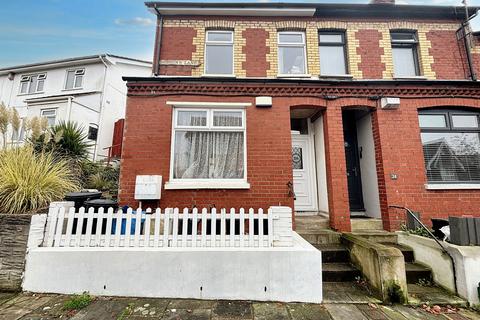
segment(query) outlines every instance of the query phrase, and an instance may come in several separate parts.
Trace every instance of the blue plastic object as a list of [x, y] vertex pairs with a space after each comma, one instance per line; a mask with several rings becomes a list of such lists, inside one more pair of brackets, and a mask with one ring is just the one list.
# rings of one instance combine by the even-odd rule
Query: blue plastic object
[[[130, 235], [135, 234], [136, 226], [136, 218], [131, 218]], [[127, 226], [127, 220], [126, 218], [122, 218], [121, 227], [121, 235], [125, 235], [125, 233]], [[118, 219], [114, 218], [112, 220], [112, 227], [111, 234], [115, 234], [116, 230], [117, 220]], [[141, 220], [140, 229], [140, 233], [142, 229], [143, 231], [144, 226], [145, 218], [142, 218]], [[136, 211], [133, 211], [132, 214], [136, 214]], [[127, 210], [123, 210], [124, 215], [126, 211]], [[144, 213], [146, 212], [141, 212]]]

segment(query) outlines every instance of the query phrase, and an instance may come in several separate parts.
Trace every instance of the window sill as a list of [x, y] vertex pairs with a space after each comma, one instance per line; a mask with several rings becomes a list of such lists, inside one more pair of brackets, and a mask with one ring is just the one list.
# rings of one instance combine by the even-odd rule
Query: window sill
[[479, 184], [457, 183], [459, 184], [425, 184], [425, 188], [428, 190], [480, 190], [480, 184]]
[[334, 78], [341, 79], [353, 79], [353, 75], [349, 74], [340, 74], [336, 75], [334, 74], [330, 75], [324, 74], [319, 75], [319, 77], [320, 79], [325, 78], [330, 79]]
[[279, 74], [278, 73], [277, 78], [310, 78], [313, 76], [310, 74]]
[[245, 181], [233, 181], [229, 180], [229, 181], [214, 180], [212, 181], [169, 181], [165, 183], [165, 190], [175, 190], [196, 189], [250, 189], [250, 184]]
[[63, 91], [76, 91], [84, 89], [82, 88], [84, 87], [81, 87], [77, 88], [73, 88], [65, 89], [67, 88], [60, 90]]
[[34, 95], [43, 94], [46, 92], [44, 91], [38, 91], [40, 92], [24, 93], [19, 93], [18, 96], [27, 96]]
[[406, 76], [404, 77], [394, 77], [394, 80], [428, 80], [428, 78], [423, 76], [409, 76], [411, 77]]
[[221, 74], [202, 74], [202, 78], [203, 77], [209, 78], [207, 77], [214, 78], [219, 78], [217, 77], [226, 78], [236, 78], [236, 75], [232, 74], [231, 75]]

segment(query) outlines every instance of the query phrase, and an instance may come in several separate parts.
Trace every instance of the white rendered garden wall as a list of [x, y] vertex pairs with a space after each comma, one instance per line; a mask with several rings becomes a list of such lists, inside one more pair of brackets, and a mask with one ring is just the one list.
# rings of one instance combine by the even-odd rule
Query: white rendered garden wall
[[[84, 234], [77, 243], [76, 235], [65, 235], [69, 228], [62, 227], [63, 232], [57, 233], [51, 238], [53, 216], [67, 212], [64, 221], [68, 226], [68, 210], [60, 212], [54, 205], [49, 213], [50, 219], [47, 223], [47, 215], [33, 216], [23, 288], [27, 291], [71, 294], [87, 291], [95, 295], [213, 299], [237, 299], [311, 302], [320, 303], [322, 298], [321, 253], [291, 230], [291, 209], [286, 207], [272, 207], [265, 214], [265, 223], [272, 224], [267, 235], [260, 235], [261, 231], [246, 233], [248, 223], [254, 225], [251, 221], [259, 218], [259, 212], [243, 211], [230, 216], [240, 220], [240, 228], [244, 234], [238, 234], [233, 237], [225, 232], [223, 225], [229, 221], [225, 211], [220, 211], [218, 218], [223, 221], [215, 240], [204, 232], [205, 223], [201, 223], [196, 236], [169, 233], [167, 242], [155, 242], [156, 230], [155, 223], [152, 219], [152, 234], [120, 235], [121, 240], [115, 241], [116, 235], [109, 236], [108, 244], [101, 234], [89, 235], [89, 241]], [[173, 226], [176, 218], [182, 218], [180, 212], [172, 210], [174, 221], [162, 224]], [[209, 224], [216, 216], [216, 212], [208, 212]], [[87, 217], [98, 218], [97, 213], [86, 213]], [[185, 218], [193, 219], [194, 215], [185, 211]], [[158, 235], [158, 239], [165, 239], [165, 234]], [[184, 218], [175, 223], [186, 223]], [[202, 220], [202, 213], [196, 218]]]

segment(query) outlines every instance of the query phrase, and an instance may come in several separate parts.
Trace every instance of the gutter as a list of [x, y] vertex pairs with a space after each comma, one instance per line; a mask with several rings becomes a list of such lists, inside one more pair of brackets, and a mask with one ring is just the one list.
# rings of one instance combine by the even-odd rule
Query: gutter
[[155, 48], [156, 53], [153, 63], [154, 69], [153, 71], [155, 76], [160, 74], [160, 67], [161, 51], [162, 37], [164, 20], [163, 16], [155, 6], [154, 8], [157, 13], [157, 22], [155, 42], [156, 47]]

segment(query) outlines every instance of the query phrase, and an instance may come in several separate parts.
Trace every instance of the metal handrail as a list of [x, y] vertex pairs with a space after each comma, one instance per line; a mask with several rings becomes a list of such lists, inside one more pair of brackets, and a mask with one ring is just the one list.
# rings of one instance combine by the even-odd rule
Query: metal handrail
[[414, 214], [412, 210], [406, 207], [394, 205], [390, 205], [389, 207], [392, 208], [403, 209], [412, 217], [418, 222], [423, 229], [427, 231], [427, 232], [436, 243], [441, 247], [443, 251], [448, 253], [448, 252], [441, 242], [435, 237], [428, 227], [425, 226], [418, 217]]
[[412, 210], [408, 208], [403, 206], [393, 205], [389, 205], [389, 208], [403, 209], [418, 222], [423, 229], [427, 231], [427, 232], [436, 243], [441, 247], [442, 251], [450, 257], [452, 265], [453, 276], [454, 278], [454, 283], [455, 293], [458, 293], [457, 282], [456, 270], [455, 265], [455, 261], [452, 255], [449, 253], [445, 247], [433, 234], [421, 221], [413, 212]]

